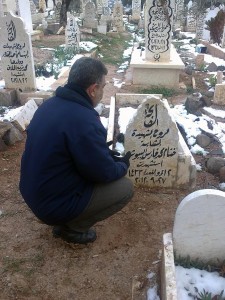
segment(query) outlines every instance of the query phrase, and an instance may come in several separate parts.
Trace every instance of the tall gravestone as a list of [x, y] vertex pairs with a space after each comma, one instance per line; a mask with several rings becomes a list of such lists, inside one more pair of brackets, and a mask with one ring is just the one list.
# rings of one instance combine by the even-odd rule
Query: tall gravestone
[[26, 29], [29, 33], [33, 32], [33, 28], [31, 15], [30, 2], [29, 0], [18, 0], [18, 14], [23, 20], [25, 24]]
[[196, 26], [196, 37], [197, 39], [201, 39], [203, 38], [203, 34], [205, 22], [205, 17], [207, 15], [203, 13], [199, 13], [198, 17], [197, 15]]
[[186, 27], [186, 31], [191, 32], [196, 32], [196, 18], [197, 18], [196, 14], [197, 10], [196, 3], [194, 2], [191, 3], [193, 4], [189, 7], [187, 17], [186, 23], [187, 23]]
[[145, 52], [146, 56], [146, 60], [158, 62], [165, 62], [170, 60], [170, 52], [172, 32], [173, 14], [174, 4], [174, 0], [168, 0], [162, 3], [161, 0], [151, 0], [146, 3], [145, 12], [145, 26], [146, 30], [145, 34], [146, 48]]
[[224, 25], [223, 32], [222, 40], [221, 44], [222, 48], [225, 48], [225, 27]]
[[33, 54], [32, 49], [31, 38], [29, 34], [25, 31], [23, 20], [19, 17], [16, 16], [9, 12], [6, 16], [0, 19], [0, 41], [1, 39], [0, 48], [1, 61], [2, 63], [3, 77], [5, 81], [5, 87], [13, 89], [19, 89], [23, 91], [28, 91], [36, 89], [34, 66]]
[[179, 29], [177, 28], [181, 29], [183, 27], [184, 21], [184, 0], [175, 0], [175, 4], [174, 21], [174, 30]]
[[80, 36], [80, 32], [79, 27], [74, 16], [72, 14], [68, 13], [67, 14], [67, 24], [65, 33], [66, 41], [66, 46], [67, 48], [70, 47], [77, 51], [79, 50]]
[[135, 20], [139, 21], [141, 12], [141, 0], [132, 0], [132, 20], [135, 21]]
[[118, 0], [114, 2], [113, 13], [113, 18], [112, 22], [113, 22], [114, 31], [122, 32], [124, 31], [123, 16], [123, 6], [121, 1], [119, 0]]
[[202, 189], [194, 192], [185, 197], [178, 206], [175, 217], [173, 232], [174, 249], [177, 255], [187, 259], [187, 255], [193, 260], [199, 259], [201, 261], [208, 262], [210, 261], [216, 264], [221, 263], [225, 260], [225, 241], [224, 237], [225, 227], [225, 193], [221, 191], [212, 189]]
[[137, 112], [132, 121], [128, 124], [125, 135], [125, 151], [131, 151], [130, 167], [128, 173], [129, 178], [137, 185], [152, 187], [172, 187], [176, 186], [178, 162], [178, 139], [179, 141], [178, 131], [175, 120], [174, 120], [168, 104], [166, 100], [162, 100], [158, 97], [148, 96], [138, 108]]
[[59, 21], [60, 19], [60, 14], [62, 3], [60, 0], [57, 0], [56, 3], [54, 10], [55, 12], [55, 17], [56, 21]]
[[96, 9], [95, 4], [91, 1], [90, 1], [86, 3], [84, 13], [84, 18], [83, 25], [88, 28], [97, 28], [97, 20], [95, 18], [96, 13]]

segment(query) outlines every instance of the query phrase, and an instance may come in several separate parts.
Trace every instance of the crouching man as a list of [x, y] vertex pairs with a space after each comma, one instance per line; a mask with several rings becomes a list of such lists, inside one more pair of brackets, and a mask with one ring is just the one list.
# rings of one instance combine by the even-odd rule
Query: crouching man
[[94, 108], [102, 99], [107, 69], [100, 60], [86, 57], [82, 57], [75, 62], [71, 68], [68, 79], [68, 83], [63, 87], [57, 88], [55, 96], [45, 101], [37, 110], [27, 130], [27, 139], [21, 163], [20, 191], [25, 201], [36, 217], [46, 224], [53, 226], [53, 236], [59, 237], [68, 242], [84, 244], [95, 241], [96, 233], [91, 227], [97, 222], [107, 218], [122, 209], [131, 199], [133, 195], [133, 184], [125, 176], [129, 167], [130, 151], [123, 157], [119, 158], [115, 156], [115, 152], [109, 149], [106, 139], [107, 133], [101, 122], [98, 114]]

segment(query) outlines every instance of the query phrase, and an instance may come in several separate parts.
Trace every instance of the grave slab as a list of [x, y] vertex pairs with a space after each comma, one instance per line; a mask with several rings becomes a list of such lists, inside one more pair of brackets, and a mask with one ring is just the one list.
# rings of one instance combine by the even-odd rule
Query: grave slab
[[31, 99], [25, 104], [19, 113], [15, 115], [11, 121], [14, 126], [18, 129], [22, 131], [23, 131], [26, 129], [30, 122], [33, 117], [34, 114], [38, 107], [36, 103], [33, 99]]
[[225, 105], [225, 84], [217, 84], [216, 83], [215, 88], [213, 103], [216, 104], [221, 105]]

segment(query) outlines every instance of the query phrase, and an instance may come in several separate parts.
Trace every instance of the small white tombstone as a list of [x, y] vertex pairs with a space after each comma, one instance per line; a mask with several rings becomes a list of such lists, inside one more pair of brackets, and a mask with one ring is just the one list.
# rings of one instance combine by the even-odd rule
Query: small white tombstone
[[121, 1], [120, 0], [116, 0], [118, 1], [115, 1], [113, 11], [113, 18], [112, 23], [113, 21], [113, 27], [114, 31], [121, 32], [125, 31], [124, 30], [123, 17], [123, 6]]
[[78, 51], [79, 50], [80, 36], [80, 32], [79, 27], [74, 16], [72, 14], [68, 13], [67, 14], [67, 24], [65, 33], [66, 41], [66, 47], [71, 47]]
[[33, 54], [32, 49], [31, 38], [24, 28], [24, 24], [22, 19], [8, 12], [7, 16], [0, 19], [0, 41], [1, 39], [0, 48], [1, 61], [2, 63], [3, 77], [5, 81], [5, 88], [18, 89], [24, 91], [36, 90]]
[[136, 185], [152, 187], [160, 186], [167, 187], [171, 187], [176, 186], [178, 162], [178, 141], [179, 139], [177, 126], [171, 112], [167, 101], [155, 96], [148, 96], [138, 108], [138, 110], [132, 121], [128, 124], [125, 135], [125, 151], [131, 151], [130, 167], [128, 172], [128, 176]]
[[217, 71], [217, 84], [222, 84], [223, 80], [223, 72], [221, 71]]
[[225, 240], [224, 236], [225, 228], [225, 193], [221, 191], [212, 189], [204, 189], [192, 193], [185, 197], [179, 205], [176, 212], [173, 233], [174, 248], [176, 255], [185, 258], [189, 255], [192, 260], [198, 259], [201, 261], [207, 262], [211, 261], [217, 263], [219, 258], [221, 263], [225, 258]]
[[[151, 0], [146, 3], [145, 10], [145, 42], [145, 48], [146, 60], [156, 62], [170, 62], [170, 53], [172, 32], [173, 14], [173, 10], [175, 5], [173, 0], [167, 0], [162, 6], [161, 0]], [[163, 6], [166, 5], [166, 7]]]

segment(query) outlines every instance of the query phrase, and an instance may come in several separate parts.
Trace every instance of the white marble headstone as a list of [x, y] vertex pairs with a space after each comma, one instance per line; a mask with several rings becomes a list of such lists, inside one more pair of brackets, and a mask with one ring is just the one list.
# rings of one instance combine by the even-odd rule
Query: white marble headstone
[[5, 87], [13, 89], [19, 89], [23, 91], [28, 91], [36, 89], [33, 54], [30, 34], [28, 34], [24, 28], [24, 24], [22, 19], [8, 12], [7, 16], [0, 19], [0, 41], [1, 39], [0, 48], [0, 52], [2, 65], [3, 77], [5, 81]]
[[192, 260], [198, 259], [206, 262], [211, 261], [218, 263], [217, 258], [221, 261], [225, 260], [225, 240], [224, 236], [225, 230], [225, 193], [221, 191], [212, 189], [203, 189], [192, 193], [185, 197], [179, 205], [176, 212], [173, 233], [174, 251], [175, 249], [177, 255], [185, 258], [189, 255]]
[[65, 33], [66, 41], [66, 47], [72, 47], [77, 50], [79, 50], [80, 34], [79, 26], [78, 25], [75, 18], [72, 14], [68, 13], [67, 14], [67, 24]]
[[33, 31], [33, 28], [31, 15], [30, 2], [29, 0], [18, 0], [18, 14], [23, 20], [25, 24], [26, 30], [30, 33], [34, 32]]
[[132, 121], [128, 124], [125, 135], [125, 151], [131, 151], [130, 167], [128, 173], [129, 178], [137, 185], [153, 187], [161, 186], [164, 187], [172, 187], [176, 185], [178, 158], [178, 130], [170, 109], [167, 100], [162, 100], [156, 96], [148, 96], [138, 108], [137, 112]]
[[171, 44], [173, 16], [173, 12], [175, 5], [175, 0], [166, 0], [162, 6], [161, 0], [151, 0], [146, 3], [145, 10], [145, 41], [146, 47], [145, 52], [146, 60], [154, 62], [170, 62], [170, 50]]

